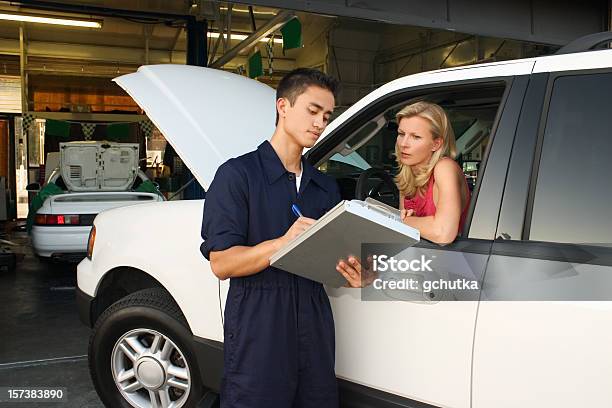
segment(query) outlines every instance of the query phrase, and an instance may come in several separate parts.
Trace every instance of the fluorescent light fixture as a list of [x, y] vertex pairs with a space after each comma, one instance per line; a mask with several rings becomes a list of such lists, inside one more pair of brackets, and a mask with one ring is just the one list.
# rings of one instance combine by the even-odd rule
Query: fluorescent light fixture
[[[231, 38], [233, 40], [240, 40], [240, 41], [244, 40], [249, 36], [242, 34], [236, 34], [232, 33]], [[208, 37], [214, 38], [218, 38], [221, 34], [218, 32], [208, 32]], [[283, 42], [282, 38], [274, 38], [274, 43], [280, 44], [284, 43]], [[258, 41], [267, 43], [269, 41], [269, 37], [265, 37], [261, 39]], [[224, 38], [228, 35], [224, 34]]]
[[[256, 11], [254, 10], [253, 14], [270, 15], [275, 16], [277, 13], [273, 11]], [[233, 7], [232, 11], [242, 13], [249, 13], [249, 9], [242, 9], [235, 7]], [[220, 7], [221, 10], [226, 11], [229, 9], [226, 7]]]
[[102, 26], [101, 22], [90, 20], [78, 20], [59, 18], [14, 14], [0, 13], [0, 20], [16, 21], [47, 24], [71, 26], [91, 28], [101, 28]]

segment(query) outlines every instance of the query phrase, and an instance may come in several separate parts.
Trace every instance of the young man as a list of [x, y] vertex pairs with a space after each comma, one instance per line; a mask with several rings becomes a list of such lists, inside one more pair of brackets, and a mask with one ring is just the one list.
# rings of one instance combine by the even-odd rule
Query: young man
[[[321, 173], [301, 157], [303, 149], [314, 145], [328, 123], [334, 107], [337, 82], [319, 71], [301, 68], [291, 72], [282, 79], [277, 89], [277, 127], [269, 142], [265, 141], [254, 151], [228, 161], [219, 168], [207, 193], [203, 213], [202, 236], [205, 240], [201, 248], [203, 255], [210, 260], [213, 273], [220, 279], [231, 279], [225, 310], [224, 331], [224, 374], [221, 389], [221, 407], [267, 408], [338, 407], [338, 395], [334, 370], [335, 354], [334, 322], [328, 298], [321, 284], [270, 266], [268, 258], [340, 201], [339, 189], [335, 180]], [[356, 258], [350, 258], [351, 266], [341, 259], [336, 269], [346, 277], [350, 286], [361, 287], [360, 266]], [[304, 216], [298, 218], [292, 213], [292, 204], [297, 204]]]

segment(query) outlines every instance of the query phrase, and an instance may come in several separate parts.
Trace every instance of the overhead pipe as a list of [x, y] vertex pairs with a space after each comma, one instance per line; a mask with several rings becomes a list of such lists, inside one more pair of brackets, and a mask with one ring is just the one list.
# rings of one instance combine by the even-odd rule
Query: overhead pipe
[[220, 68], [229, 62], [234, 58], [242, 51], [250, 48], [256, 44], [261, 39], [269, 35], [280, 28], [296, 16], [293, 11], [281, 11], [273, 18], [255, 32], [249, 36], [215, 61], [210, 64], [210, 67], [215, 68]]

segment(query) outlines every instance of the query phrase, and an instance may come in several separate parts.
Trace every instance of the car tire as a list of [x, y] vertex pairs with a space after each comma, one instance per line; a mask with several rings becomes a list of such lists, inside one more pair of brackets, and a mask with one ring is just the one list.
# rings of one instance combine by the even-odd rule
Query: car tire
[[203, 396], [205, 389], [202, 385], [193, 344], [193, 337], [186, 320], [177, 304], [164, 288], [150, 288], [133, 293], [119, 300], [106, 309], [97, 320], [90, 337], [88, 354], [91, 377], [96, 390], [102, 401], [108, 407], [145, 407], [166, 406], [171, 402], [175, 402], [176, 407], [194, 407]]

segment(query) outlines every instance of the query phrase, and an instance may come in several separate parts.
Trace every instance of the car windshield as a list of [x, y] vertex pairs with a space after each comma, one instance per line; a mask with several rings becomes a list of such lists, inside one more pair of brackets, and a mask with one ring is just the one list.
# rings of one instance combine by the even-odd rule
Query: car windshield
[[[474, 188], [478, 175], [479, 166], [489, 143], [489, 138], [505, 88], [503, 84], [474, 90], [441, 92], [407, 99], [388, 108], [384, 112], [365, 120], [359, 128], [347, 137], [329, 158], [320, 164], [319, 170], [336, 178], [339, 184], [344, 199], [354, 199], [357, 179], [366, 170], [372, 168], [382, 169], [392, 176], [397, 174], [397, 166], [395, 155], [395, 147], [398, 126], [395, 118], [397, 113], [408, 104], [420, 100], [435, 102], [443, 107], [448, 116], [454, 131], [457, 149], [456, 160], [463, 169], [470, 189]], [[398, 203], [394, 202], [389, 198], [387, 204], [397, 207]], [[381, 179], [370, 180], [373, 188]]]

